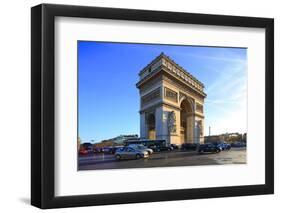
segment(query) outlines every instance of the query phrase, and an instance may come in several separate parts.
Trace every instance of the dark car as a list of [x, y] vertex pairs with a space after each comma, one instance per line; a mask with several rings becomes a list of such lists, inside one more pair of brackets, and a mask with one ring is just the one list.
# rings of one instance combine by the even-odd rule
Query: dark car
[[171, 146], [167, 145], [155, 145], [153, 146], [147, 147], [153, 150], [154, 152], [167, 151], [172, 151], [173, 149]]
[[246, 147], [246, 143], [244, 142], [235, 142], [231, 144], [231, 147]]
[[172, 150], [178, 150], [179, 148], [179, 146], [175, 144], [171, 144], [170, 146], [174, 149]]
[[102, 150], [103, 153], [108, 154], [114, 154], [114, 147], [104, 147]]
[[231, 145], [227, 143], [222, 143], [222, 149], [225, 150], [230, 150], [231, 149]]
[[81, 144], [80, 149], [88, 151], [87, 152], [87, 154], [93, 153], [93, 144], [92, 144], [88, 142]]
[[101, 153], [102, 152], [102, 148], [93, 148], [93, 152], [96, 153]]
[[223, 150], [230, 150], [231, 149], [231, 145], [224, 142], [215, 142], [211, 143], [219, 147]]
[[185, 151], [190, 150], [191, 151], [195, 151], [197, 148], [197, 144], [195, 143], [185, 143], [181, 145], [181, 150]]
[[217, 153], [222, 151], [222, 148], [216, 145], [210, 143], [208, 144], [201, 144], [199, 147], [198, 152], [199, 154], [206, 153]]
[[117, 150], [124, 148], [123, 146], [115, 146], [117, 147], [112, 147], [111, 150], [110, 154], [111, 152], [111, 154], [115, 154]]
[[123, 147], [104, 147], [102, 150], [103, 153], [108, 154], [115, 154], [115, 153], [117, 150], [118, 149]]

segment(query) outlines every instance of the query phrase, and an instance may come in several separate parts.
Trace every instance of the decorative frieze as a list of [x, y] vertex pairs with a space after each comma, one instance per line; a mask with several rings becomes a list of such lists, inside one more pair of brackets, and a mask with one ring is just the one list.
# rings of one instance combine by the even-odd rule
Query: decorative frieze
[[[202, 92], [203, 93], [200, 93], [188, 87], [184, 86], [184, 85], [177, 82], [178, 81], [173, 80], [166, 76], [163, 76], [163, 80], [164, 80], [170, 84], [171, 84], [177, 87], [183, 91], [184, 92], [193, 96], [197, 99], [201, 101], [205, 98], [206, 94]], [[181, 100], [181, 96], [179, 96], [179, 100]]]
[[149, 90], [154, 86], [158, 84], [162, 79], [162, 76], [158, 75], [160, 76], [156, 76], [154, 77], [149, 81], [139, 87], [140, 92], [141, 94]]
[[162, 61], [162, 65], [164, 65], [169, 71], [189, 84], [196, 89], [202, 92], [204, 87], [202, 83], [197, 80], [192, 76], [184, 70], [182, 69], [184, 68], [179, 67], [171, 62], [163, 58]]
[[164, 90], [165, 98], [172, 101], [176, 103], [178, 102], [178, 93], [174, 91], [173, 90], [166, 87], [164, 87]]
[[160, 87], [156, 89], [145, 95], [141, 97], [141, 105], [142, 107], [147, 104], [155, 100], [160, 98]]
[[185, 83], [187, 84], [195, 90], [200, 91], [198, 92], [203, 93], [204, 86], [202, 83], [189, 73], [183, 68], [177, 64], [171, 59], [167, 56], [162, 53], [149, 64], [139, 73], [140, 79], [139, 83], [137, 84], [137, 88], [138, 87], [151, 76], [158, 72], [158, 71], [165, 70], [177, 78], [181, 80]]

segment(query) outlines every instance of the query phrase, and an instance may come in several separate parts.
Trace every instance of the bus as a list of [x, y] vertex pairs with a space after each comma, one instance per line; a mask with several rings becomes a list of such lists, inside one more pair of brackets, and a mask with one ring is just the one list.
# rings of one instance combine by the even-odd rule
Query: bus
[[143, 145], [147, 147], [152, 149], [152, 150], [156, 152], [163, 151], [172, 151], [173, 148], [171, 146], [167, 146], [166, 144], [166, 140], [153, 140], [145, 139], [142, 139], [138, 140], [130, 140], [124, 141], [124, 145], [127, 146], [128, 146], [132, 144], [138, 144]]

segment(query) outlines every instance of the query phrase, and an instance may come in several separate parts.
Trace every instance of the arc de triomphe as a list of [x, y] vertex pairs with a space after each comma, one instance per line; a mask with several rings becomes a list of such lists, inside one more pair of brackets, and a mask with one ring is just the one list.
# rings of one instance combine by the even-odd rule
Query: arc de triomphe
[[139, 81], [136, 85], [139, 90], [140, 98], [140, 135], [141, 139], [165, 139], [167, 143], [175, 144], [190, 143], [204, 143], [204, 99], [206, 95], [204, 92], [204, 86], [202, 83], [163, 53], [162, 53], [139, 72]]

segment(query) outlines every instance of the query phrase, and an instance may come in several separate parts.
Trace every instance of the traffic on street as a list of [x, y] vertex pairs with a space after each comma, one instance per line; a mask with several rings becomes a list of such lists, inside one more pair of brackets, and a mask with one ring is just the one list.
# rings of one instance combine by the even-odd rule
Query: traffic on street
[[172, 146], [172, 145], [162, 149], [154, 147], [149, 148], [143, 145], [137, 144], [132, 144], [122, 147], [110, 148], [106, 148], [103, 150], [95, 150], [88, 152], [80, 153], [78, 163], [79, 170], [115, 169], [136, 168], [164, 167], [179, 166], [191, 166], [214, 165], [237, 164], [246, 164], [246, 145], [237, 143], [232, 145], [220, 143], [221, 144], [212, 143], [208, 143], [195, 146], [191, 144], [180, 146], [182, 147]]

